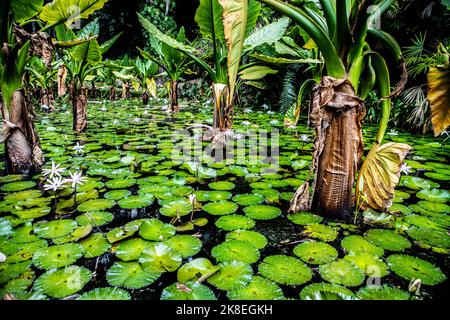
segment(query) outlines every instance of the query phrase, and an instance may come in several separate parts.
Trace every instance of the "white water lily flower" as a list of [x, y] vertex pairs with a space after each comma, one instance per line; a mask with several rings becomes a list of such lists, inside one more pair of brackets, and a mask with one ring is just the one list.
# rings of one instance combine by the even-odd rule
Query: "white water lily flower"
[[44, 190], [48, 190], [57, 191], [64, 183], [63, 179], [60, 177], [54, 177], [53, 179], [49, 179], [47, 184], [44, 184]]
[[194, 194], [190, 194], [188, 197], [191, 204], [191, 205], [195, 205], [196, 201], [196, 195]]
[[398, 136], [398, 131], [394, 129], [391, 129], [387, 134], [391, 136]]
[[273, 115], [276, 113], [273, 111], [267, 111], [267, 114], [269, 115]]
[[138, 123], [142, 120], [138, 117], [135, 117], [133, 120], [133, 122]]
[[148, 111], [146, 110], [144, 110], [143, 115], [146, 115], [144, 116], [148, 115]]
[[113, 125], [115, 125], [119, 124], [119, 122], [116, 118], [115, 120], [114, 118]]
[[310, 141], [310, 138], [305, 134], [301, 134], [299, 138], [301, 141], [306, 143]]
[[103, 106], [103, 107], [99, 109], [100, 111], [105, 112], [107, 111], [107, 108]]
[[279, 124], [279, 121], [275, 119], [273, 121], [272, 119], [270, 123], [271, 125], [275, 125]]
[[252, 113], [252, 110], [250, 108], [246, 108], [242, 111], [245, 113]]
[[269, 106], [267, 104], [263, 104], [261, 107], [262, 109], [267, 110], [269, 109]]
[[296, 129], [298, 127], [294, 125], [290, 125], [286, 128], [292, 129]]
[[66, 183], [72, 184], [71, 185], [71, 187], [75, 189], [76, 185], [82, 185], [86, 182], [87, 178], [82, 176], [82, 171], [78, 172], [73, 173], [69, 172], [69, 176], [71, 176], [63, 181]]
[[76, 154], [83, 154], [84, 152], [84, 147], [85, 147], [84, 145], [80, 145], [78, 141], [74, 147], [73, 146], [73, 150], [74, 150]]
[[402, 173], [406, 175], [409, 175], [411, 173], [411, 169], [413, 169], [409, 166], [407, 166], [404, 162], [401, 166], [400, 170], [401, 172]]
[[248, 121], [243, 121], [240, 123], [244, 126], [249, 126], [252, 124]]
[[0, 253], [0, 263], [2, 263], [6, 261], [6, 255], [1, 252]]
[[42, 172], [43, 176], [49, 176], [50, 179], [56, 176], [61, 177], [61, 173], [65, 171], [66, 169], [67, 168], [62, 168], [61, 169], [60, 164], [56, 164], [52, 159], [52, 165], [51, 169], [43, 169]]

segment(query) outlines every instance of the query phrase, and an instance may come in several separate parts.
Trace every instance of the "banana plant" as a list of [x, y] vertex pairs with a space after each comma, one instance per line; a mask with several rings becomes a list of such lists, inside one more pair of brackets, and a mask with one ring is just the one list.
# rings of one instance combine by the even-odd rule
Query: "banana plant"
[[[320, 0], [320, 13], [303, 4], [294, 5], [278, 0], [258, 0], [291, 19], [311, 37], [323, 58], [325, 66], [320, 83], [314, 87], [311, 99], [311, 108], [310, 119], [316, 130], [315, 147], [313, 162], [314, 180], [312, 184], [312, 198], [308, 181], [298, 189], [291, 202], [290, 211], [311, 210], [316, 213], [341, 220], [350, 220], [352, 216], [353, 200], [352, 189], [354, 185], [360, 159], [363, 154], [363, 144], [361, 122], [364, 117], [364, 95], [375, 86], [379, 90], [382, 114], [376, 139], [360, 170], [356, 184], [357, 208], [372, 207], [376, 209], [386, 209], [392, 201], [395, 186], [399, 180], [402, 161], [411, 148], [407, 145], [398, 143], [382, 145], [390, 114], [391, 98], [402, 90], [407, 77], [400, 47], [392, 36], [379, 29], [372, 28], [374, 19], [382, 14], [393, 4], [394, 0]], [[369, 45], [372, 38], [383, 45], [403, 69], [401, 80], [396, 89], [391, 93], [389, 72], [385, 58]]]
[[[55, 0], [44, 5], [44, 0], [0, 0], [0, 43], [2, 43], [2, 49], [0, 53], [0, 88], [2, 95], [3, 139], [5, 146], [6, 167], [9, 173], [28, 173], [32, 170], [40, 167], [45, 160], [40, 146], [37, 132], [33, 123], [34, 113], [23, 79], [29, 61], [32, 56], [39, 56], [47, 66], [51, 66], [54, 44], [48, 32], [63, 24], [69, 26], [79, 19], [86, 18], [91, 14], [102, 7], [107, 0]], [[27, 32], [25, 27], [35, 21], [39, 29], [31, 33]], [[77, 6], [76, 12], [68, 9]]]
[[156, 90], [157, 89], [156, 82], [154, 77], [158, 71], [158, 65], [151, 60], [144, 61], [139, 57], [133, 61], [133, 75], [135, 76], [132, 82], [134, 88], [137, 92], [141, 88], [143, 88], [142, 99], [143, 105], [147, 105], [151, 94], [153, 98], [156, 98], [157, 93]]
[[45, 111], [49, 112], [54, 111], [54, 105], [53, 80], [58, 70], [53, 67], [49, 69], [43, 62], [40, 58], [36, 57], [32, 57], [29, 62], [25, 69], [30, 76], [29, 84], [39, 93], [40, 99], [41, 108]]
[[[169, 94], [169, 110], [172, 112], [179, 110], [178, 99], [178, 85], [181, 78], [189, 69], [194, 62], [189, 57], [175, 49], [167, 43], [161, 40], [162, 38], [157, 36], [155, 33], [149, 32], [153, 36], [150, 40], [151, 46], [155, 53], [155, 55], [140, 49], [139, 50], [142, 56], [147, 60], [151, 61], [164, 70], [164, 71], [170, 79], [170, 84], [168, 92]], [[181, 28], [176, 37], [172, 40], [184, 46], [187, 42], [184, 28]], [[144, 27], [148, 24], [151, 24], [152, 28], [155, 29], [157, 28], [153, 25], [145, 18], [142, 15], [138, 14], [140, 20]], [[172, 39], [170, 36], [163, 36]]]

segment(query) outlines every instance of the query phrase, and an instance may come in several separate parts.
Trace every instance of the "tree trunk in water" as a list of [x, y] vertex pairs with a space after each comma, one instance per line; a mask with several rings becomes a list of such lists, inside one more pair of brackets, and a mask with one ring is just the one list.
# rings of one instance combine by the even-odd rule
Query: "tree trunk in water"
[[86, 99], [87, 92], [87, 88], [81, 88], [80, 92], [76, 95], [72, 101], [73, 107], [73, 128], [76, 132], [80, 133], [85, 131], [87, 127], [87, 114], [86, 110], [87, 104], [87, 97]]
[[129, 99], [131, 97], [130, 90], [130, 85], [127, 83], [123, 83], [122, 86], [122, 99]]
[[95, 81], [90, 82], [92, 83], [91, 88], [91, 97], [95, 99], [97, 94], [96, 94], [97, 92], [95, 84]]
[[41, 97], [40, 101], [41, 105], [44, 105], [48, 107], [45, 111], [48, 112], [53, 112], [54, 110], [54, 103], [53, 90], [50, 88], [46, 88], [48, 89], [42, 89], [41, 92]]
[[24, 90], [16, 90], [12, 97], [9, 112], [7, 107], [2, 105], [3, 129], [2, 135], [5, 146], [5, 152], [6, 164], [8, 173], [15, 174], [27, 174], [34, 169], [39, 168], [44, 162], [44, 157], [40, 147], [38, 135], [33, 122], [35, 115], [31, 104], [25, 95]]
[[179, 111], [178, 98], [178, 82], [174, 80], [171, 80], [170, 87], [170, 108], [171, 112], [177, 112]]
[[212, 89], [214, 103], [214, 107], [213, 128], [223, 131], [227, 130], [232, 128], [233, 124], [233, 110], [232, 106], [230, 102], [229, 91], [229, 87], [224, 84], [213, 84]]
[[144, 106], [147, 105], [148, 105], [149, 100], [149, 96], [147, 88], [142, 95], [142, 101]]
[[116, 90], [115, 86], [111, 86], [110, 89], [110, 101], [115, 101], [116, 99]]
[[338, 220], [350, 221], [352, 217], [353, 197], [352, 190], [355, 180], [358, 163], [363, 153], [362, 120], [365, 114], [363, 100], [356, 96], [354, 88], [348, 80], [324, 77], [319, 85], [315, 87], [312, 94], [310, 119], [315, 128], [316, 134], [314, 145], [314, 153], [312, 167], [315, 172], [315, 178], [313, 184], [313, 197], [309, 200], [308, 184], [301, 186], [294, 196], [291, 205], [290, 211], [310, 210], [319, 215]]
[[67, 70], [65, 66], [66, 65], [61, 65], [58, 70], [58, 96], [60, 97], [64, 96], [67, 92], [66, 80], [67, 76]]

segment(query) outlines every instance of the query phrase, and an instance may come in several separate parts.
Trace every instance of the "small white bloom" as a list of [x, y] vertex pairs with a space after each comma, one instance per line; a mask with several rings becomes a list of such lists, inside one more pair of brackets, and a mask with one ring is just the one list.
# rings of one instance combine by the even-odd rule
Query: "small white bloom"
[[60, 177], [54, 177], [53, 179], [49, 179], [47, 184], [44, 184], [44, 190], [48, 190], [57, 191], [64, 183], [63, 179]]
[[299, 137], [301, 141], [306, 143], [310, 141], [310, 138], [305, 134], [301, 134], [303, 135], [299, 135], [301, 136]]
[[402, 173], [406, 175], [409, 175], [411, 173], [411, 169], [413, 169], [409, 166], [407, 166], [404, 162], [401, 166], [400, 170], [401, 172]]
[[398, 131], [394, 129], [391, 129], [388, 133], [388, 135], [393, 136], [398, 136]]
[[261, 109], [268, 110], [269, 108], [270, 107], [266, 104], [263, 104], [261, 107], [263, 108]]
[[51, 169], [43, 169], [42, 172], [44, 176], [49, 176], [49, 178], [52, 178], [56, 176], [60, 177], [62, 172], [66, 170], [65, 168], [61, 168], [60, 165], [61, 164], [56, 164], [52, 159], [52, 165]]
[[243, 121], [240, 123], [244, 126], [250, 126], [251, 123], [248, 121]]
[[267, 114], [269, 115], [273, 115], [276, 113], [273, 111], [267, 111]]
[[143, 114], [144, 116], [148, 115], [148, 111], [146, 110], [144, 110]]
[[73, 173], [69, 172], [69, 178], [64, 180], [65, 183], [67, 183], [71, 184], [71, 187], [75, 189], [76, 185], [83, 185], [86, 181], [86, 177], [83, 177], [81, 172], [82, 171]]
[[163, 111], [167, 111], [168, 110], [168, 106], [162, 106], [161, 109]]
[[116, 119], [113, 120], [113, 125], [115, 125], [119, 124], [119, 121]]
[[291, 129], [295, 129], [298, 127], [294, 125], [289, 125], [288, 128]]
[[279, 121], [275, 119], [273, 121], [272, 119], [270, 123], [271, 125], [275, 125], [279, 124]]
[[44, 110], [48, 110], [49, 108], [49, 106], [45, 104], [43, 104], [42, 106], [41, 104], [41, 109]]
[[192, 206], [194, 206], [196, 202], [196, 195], [194, 194], [190, 194], [188, 197], [190, 202]]
[[1, 252], [0, 253], [0, 263], [2, 263], [6, 261], [6, 255]]
[[133, 120], [133, 122], [138, 123], [142, 120], [138, 117], [135, 117]]
[[245, 113], [252, 113], [252, 110], [250, 108], [246, 108], [242, 111]]
[[103, 106], [103, 107], [99, 109], [100, 111], [105, 112], [107, 111], [107, 108]]
[[84, 147], [85, 147], [84, 145], [80, 145], [78, 141], [74, 147], [73, 146], [73, 150], [74, 150], [76, 154], [83, 154], [84, 152]]

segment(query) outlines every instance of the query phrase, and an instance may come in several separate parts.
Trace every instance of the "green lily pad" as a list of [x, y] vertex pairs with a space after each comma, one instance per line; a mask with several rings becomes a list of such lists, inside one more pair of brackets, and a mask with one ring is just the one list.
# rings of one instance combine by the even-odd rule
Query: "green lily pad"
[[304, 263], [297, 259], [292, 257], [281, 255], [274, 255], [266, 257], [259, 265], [258, 269], [261, 274], [267, 278], [281, 284], [294, 285], [298, 285], [303, 284], [311, 280], [312, 276], [312, 272]]
[[142, 221], [135, 220], [123, 225], [125, 226], [115, 228], [109, 231], [106, 235], [107, 239], [110, 243], [114, 243], [119, 241], [130, 237], [134, 235], [140, 228]]
[[397, 203], [398, 202], [403, 202], [405, 200], [410, 198], [412, 196], [408, 193], [400, 190], [395, 190], [394, 197], [393, 201]]
[[293, 253], [306, 263], [318, 265], [328, 263], [336, 259], [338, 255], [337, 250], [333, 247], [326, 243], [320, 242], [307, 241], [298, 245], [293, 249]]
[[239, 206], [232, 202], [224, 200], [220, 201], [207, 203], [202, 208], [203, 210], [212, 215], [227, 215], [236, 212]]
[[432, 189], [425, 189], [420, 191], [415, 195], [420, 199], [436, 202], [445, 203], [450, 201], [450, 193], [448, 190]]
[[267, 244], [267, 240], [265, 236], [258, 232], [247, 230], [236, 230], [231, 232], [226, 235], [226, 239], [227, 241], [232, 240], [237, 240], [246, 241], [252, 244], [252, 245], [258, 249], [260, 249], [264, 248]]
[[77, 260], [83, 256], [84, 252], [83, 247], [79, 244], [71, 243], [67, 243], [69, 244], [64, 244], [41, 248], [42, 249], [37, 250], [33, 257], [33, 262], [35, 266], [41, 269], [48, 270], [55, 268], [58, 268], [70, 265], [77, 261]]
[[192, 211], [192, 206], [188, 200], [186, 199], [178, 199], [180, 200], [176, 200], [172, 201], [160, 208], [160, 213], [165, 216], [170, 217], [185, 216], [191, 213]]
[[409, 300], [410, 297], [409, 293], [398, 288], [385, 285], [380, 286], [375, 285], [371, 286], [364, 287], [358, 290], [356, 294], [357, 298], [361, 300]]
[[440, 283], [444, 281], [446, 277], [440, 268], [431, 263], [419, 258], [411, 256], [398, 254], [395, 254], [388, 257], [387, 260], [389, 267], [394, 273], [403, 278], [409, 281], [416, 279], [420, 279], [424, 285], [435, 285]]
[[365, 276], [361, 269], [352, 263], [346, 260], [341, 259], [332, 262], [328, 264], [320, 265], [319, 268], [319, 272], [323, 279], [327, 281], [335, 284], [339, 284], [350, 287], [354, 286], [358, 286], [362, 284], [365, 278]]
[[183, 300], [217, 300], [212, 290], [206, 286], [197, 282], [189, 282], [185, 284], [181, 284], [175, 283], [163, 289], [161, 296], [161, 300], [174, 300], [178, 301]]
[[417, 204], [421, 207], [428, 211], [430, 211], [436, 213], [443, 213], [447, 214], [450, 213], [450, 205], [448, 205], [444, 203], [439, 202], [423, 201], [419, 201]]
[[85, 252], [84, 256], [87, 258], [92, 258], [97, 257], [105, 253], [109, 250], [111, 246], [104, 235], [100, 233], [94, 233], [87, 238], [81, 241], [80, 243], [82, 246]]
[[211, 261], [205, 258], [196, 258], [181, 266], [178, 270], [177, 274], [177, 278], [180, 283], [185, 283], [192, 280], [198, 280], [200, 277], [213, 274], [219, 270], [219, 267], [212, 264]]
[[22, 274], [26, 272], [28, 270], [32, 263], [32, 262], [28, 260], [23, 262], [8, 264], [10, 263], [1, 263], [0, 266], [0, 284], [2, 284], [6, 283], [11, 280], [18, 277]]
[[213, 182], [208, 184], [208, 187], [211, 189], [223, 191], [233, 190], [235, 188], [235, 184], [231, 182], [227, 181], [219, 181], [217, 182]]
[[345, 256], [344, 259], [351, 262], [363, 271], [367, 276], [374, 278], [379, 278], [385, 276], [389, 273], [387, 265], [378, 257], [367, 253], [363, 253], [355, 254], [351, 253], [351, 254]]
[[220, 270], [212, 276], [208, 278], [208, 283], [209, 283], [219, 289], [227, 291], [232, 290], [238, 289], [243, 287], [251, 281], [253, 276], [253, 270], [250, 265], [240, 261], [233, 261], [229, 262], [224, 262], [219, 265]]
[[211, 255], [219, 262], [241, 261], [250, 264], [257, 262], [259, 260], [260, 254], [257, 248], [256, 248], [251, 244], [245, 241], [234, 240], [230, 240], [222, 243], [212, 248]]
[[118, 190], [113, 190], [106, 193], [105, 193], [104, 197], [107, 199], [117, 201], [126, 198], [132, 194], [131, 191], [127, 190], [120, 189]]
[[404, 186], [410, 189], [415, 190], [419, 190], [435, 188], [439, 188], [439, 184], [436, 183], [429, 180], [418, 177], [408, 176], [404, 176], [401, 181]]
[[203, 202], [206, 201], [214, 201], [227, 200], [231, 198], [232, 197], [232, 193], [227, 191], [196, 191], [194, 194], [196, 195], [197, 201]]
[[314, 224], [307, 224], [303, 232], [304, 235], [310, 238], [321, 240], [325, 242], [330, 242], [336, 239], [338, 235], [338, 228], [321, 224], [314, 223]]
[[281, 289], [277, 284], [262, 277], [255, 276], [250, 283], [246, 286], [237, 290], [229, 291], [227, 295], [230, 300], [247, 300], [251, 301], [264, 300], [280, 300], [284, 299], [284, 295]]
[[105, 225], [109, 223], [113, 220], [114, 216], [114, 215], [108, 212], [100, 211], [96, 211], [98, 212], [87, 212], [80, 215], [76, 218], [77, 223], [82, 226], [86, 225], [90, 225], [94, 227], [97, 227]]
[[114, 179], [107, 182], [106, 181], [106, 186], [111, 189], [122, 189], [129, 188], [136, 184], [136, 180], [132, 179]]
[[48, 271], [35, 280], [35, 288], [53, 298], [63, 298], [79, 292], [90, 280], [92, 276], [92, 272], [86, 268], [73, 265], [60, 269], [53, 269]]
[[263, 190], [267, 189], [271, 189], [272, 187], [271, 183], [265, 182], [252, 182], [254, 183], [250, 183], [250, 187], [254, 189]]
[[119, 201], [118, 200], [118, 204], [121, 208], [126, 209], [138, 209], [150, 206], [153, 202], [154, 199], [153, 196], [147, 195], [142, 196], [138, 195], [134, 196], [130, 196]]
[[177, 229], [172, 225], [164, 223], [156, 218], [147, 219], [142, 222], [139, 233], [141, 237], [147, 240], [154, 241], [163, 241], [175, 235]]
[[62, 244], [70, 242], [76, 242], [86, 237], [92, 232], [93, 228], [91, 225], [84, 225], [86, 226], [81, 226], [77, 227], [74, 231], [69, 234], [65, 236], [53, 239], [51, 240], [56, 244]]
[[45, 207], [37, 207], [28, 209], [14, 210], [13, 209], [13, 213], [21, 219], [34, 219], [46, 216], [51, 213], [51, 208], [47, 206], [43, 206]]
[[450, 235], [447, 231], [443, 231], [431, 228], [421, 227], [414, 226], [414, 227], [409, 228], [407, 232], [410, 237], [415, 240], [422, 244], [423, 244], [435, 247], [450, 249]]
[[278, 208], [273, 206], [265, 205], [255, 205], [251, 206], [248, 206], [243, 209], [246, 215], [247, 216], [253, 219], [258, 220], [268, 220], [273, 219], [281, 215], [281, 210]]
[[110, 285], [114, 286], [123, 287], [129, 289], [139, 289], [148, 286], [156, 281], [160, 277], [161, 273], [155, 270], [144, 270], [142, 266], [137, 262], [115, 262], [111, 268], [107, 271], [106, 275], [106, 279]]
[[331, 283], [327, 283], [321, 282], [323, 283], [314, 283], [304, 287], [300, 293], [301, 300], [355, 300], [355, 294], [350, 290], [340, 285]]
[[401, 214], [405, 215], [413, 213], [412, 212], [411, 208], [408, 207], [404, 205], [397, 203], [393, 203], [388, 209], [388, 211], [392, 214]]
[[231, 199], [239, 205], [243, 206], [256, 205], [260, 204], [264, 201], [264, 197], [262, 195], [256, 194], [240, 194], [235, 196]]
[[393, 251], [398, 251], [400, 252], [410, 248], [411, 244], [406, 238], [400, 235], [394, 231], [382, 229], [372, 229], [367, 231], [364, 237], [370, 242], [376, 246], [380, 247], [386, 250]]
[[176, 252], [181, 255], [182, 258], [187, 258], [195, 255], [200, 251], [202, 247], [202, 243], [200, 239], [191, 235], [178, 235], [168, 239], [164, 243], [171, 248]]
[[115, 205], [115, 201], [108, 199], [92, 199], [87, 201], [86, 201], [77, 206], [77, 210], [81, 212], [90, 212], [103, 211], [111, 208]]
[[35, 254], [39, 250], [47, 248], [48, 244], [46, 240], [42, 239], [41, 240], [30, 242], [25, 245], [14, 243], [10, 243], [6, 242], [6, 246], [2, 248], [0, 252], [4, 253], [7, 257], [7, 263], [16, 263], [28, 260], [32, 258]]
[[215, 223], [215, 225], [219, 228], [227, 231], [231, 231], [239, 229], [252, 229], [255, 225], [255, 221], [252, 219], [245, 216], [235, 215], [226, 215], [228, 216], [223, 216], [218, 219]]
[[320, 224], [322, 222], [323, 218], [319, 216], [312, 214], [308, 212], [300, 212], [296, 213], [290, 214], [286, 217], [295, 224], [302, 225], [316, 224]]
[[378, 247], [374, 245], [365, 239], [361, 236], [357, 235], [352, 235], [344, 238], [341, 242], [341, 246], [349, 253], [354, 253], [355, 255], [364, 254], [368, 254], [374, 256], [380, 257], [384, 255], [384, 251], [383, 248]]
[[115, 287], [106, 287], [102, 288], [96, 288], [90, 291], [83, 294], [79, 297], [78, 296], [77, 300], [131, 300], [131, 297], [129, 293], [125, 290]]
[[174, 271], [178, 269], [182, 262], [182, 258], [180, 253], [174, 250], [166, 244], [162, 243], [153, 243], [144, 249], [141, 254], [139, 261], [146, 270], [153, 270], [157, 271], [161, 273], [165, 272]]
[[65, 236], [71, 233], [77, 228], [78, 224], [74, 220], [64, 219], [59, 220], [55, 220], [53, 221], [40, 223], [35, 225], [34, 231], [37, 236], [42, 238], [49, 239], [53, 239]]
[[12, 182], [5, 184], [0, 187], [0, 190], [6, 192], [16, 192], [32, 188], [33, 187], [37, 184], [36, 183], [32, 181], [20, 181], [16, 182]]
[[147, 241], [140, 238], [134, 238], [121, 242], [115, 247], [114, 252], [117, 257], [123, 261], [127, 262], [129, 261], [138, 260], [142, 252], [147, 246], [152, 245], [152, 242]]

